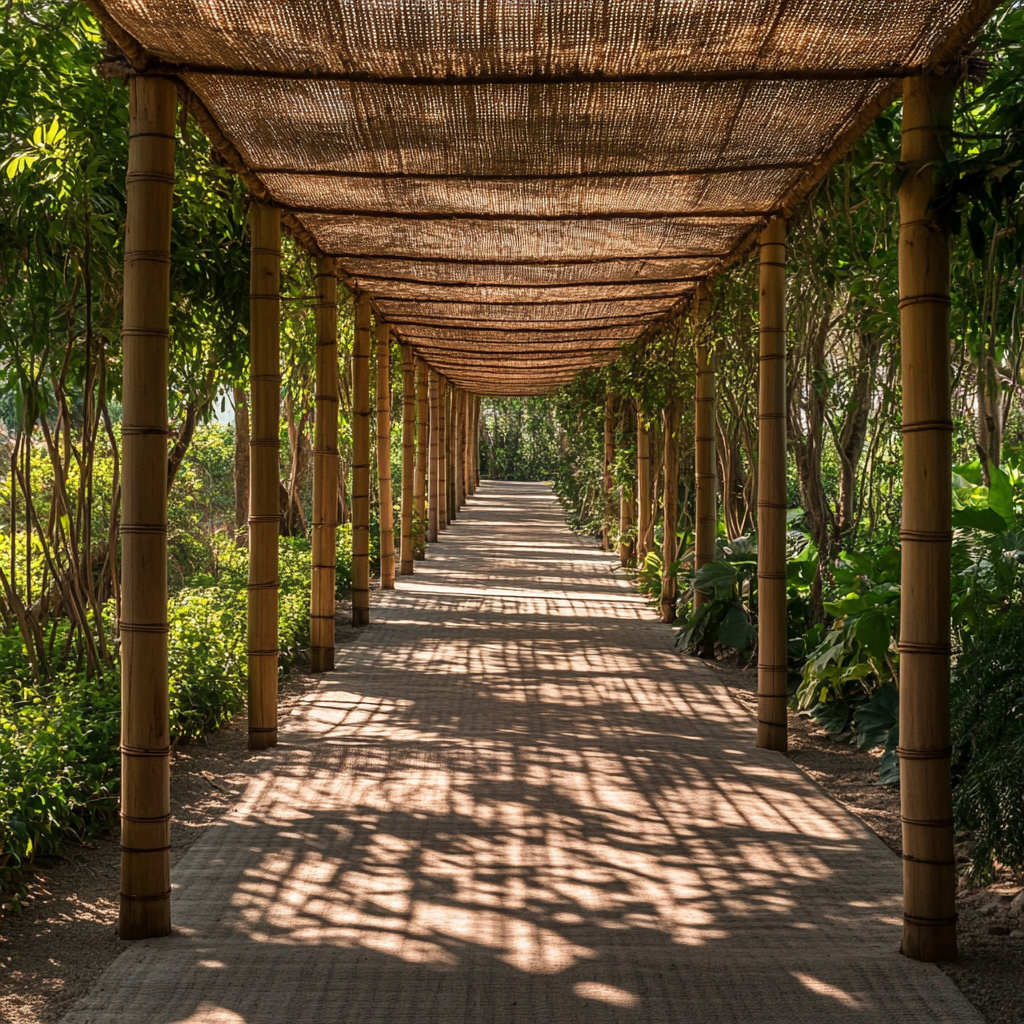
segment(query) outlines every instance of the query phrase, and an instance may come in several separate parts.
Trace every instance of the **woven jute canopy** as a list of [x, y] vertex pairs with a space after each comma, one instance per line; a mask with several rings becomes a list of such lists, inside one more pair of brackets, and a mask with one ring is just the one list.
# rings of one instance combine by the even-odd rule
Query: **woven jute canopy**
[[378, 312], [433, 366], [459, 385], [483, 393], [525, 394], [548, 390], [589, 366], [601, 364], [685, 305], [695, 286], [746, 251], [768, 218], [793, 207], [894, 97], [900, 79], [958, 58], [995, 5], [995, 0], [487, 0], [97, 0], [91, 4], [136, 72], [175, 75], [220, 154], [243, 175], [256, 198], [282, 206], [292, 231], [315, 252], [335, 256], [350, 285], [373, 295]]

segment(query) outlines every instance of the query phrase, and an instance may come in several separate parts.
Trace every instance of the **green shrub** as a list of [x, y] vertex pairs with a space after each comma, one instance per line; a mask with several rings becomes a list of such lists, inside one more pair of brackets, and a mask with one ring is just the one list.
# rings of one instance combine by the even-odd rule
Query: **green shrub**
[[952, 675], [951, 720], [954, 749], [954, 815], [958, 833], [965, 835], [971, 863], [968, 872], [970, 879], [983, 885], [993, 880], [997, 863], [1019, 875], [1024, 874], [1024, 617], [1018, 608], [998, 615], [984, 630], [966, 636]]

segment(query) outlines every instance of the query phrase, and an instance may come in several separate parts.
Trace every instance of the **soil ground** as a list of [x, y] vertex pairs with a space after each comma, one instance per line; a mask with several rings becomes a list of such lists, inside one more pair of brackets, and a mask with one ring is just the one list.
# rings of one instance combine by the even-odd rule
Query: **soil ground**
[[[961, 887], [957, 900], [960, 955], [958, 961], [939, 965], [991, 1024], [1024, 1024], [1024, 912], [1012, 919], [1009, 914], [1010, 904], [1022, 886], [1008, 875], [987, 888]], [[834, 741], [813, 720], [789, 713], [789, 757], [835, 799], [865, 822], [895, 852], [902, 855], [899, 796], [898, 788], [877, 786], [878, 754], [863, 753], [847, 743]], [[739, 668], [734, 655], [710, 663], [736, 700], [756, 717], [756, 668]]]
[[[117, 833], [113, 832], [85, 846], [66, 844], [60, 857], [38, 858], [20, 914], [5, 903], [0, 926], [0, 1020], [5, 1024], [56, 1024], [124, 948], [115, 935], [119, 859]], [[1021, 887], [1008, 877], [985, 889], [962, 889], [958, 899], [961, 957], [956, 963], [940, 965], [991, 1024], [1024, 1024], [1024, 917], [1010, 919], [1009, 904]], [[244, 719], [238, 719], [202, 744], [179, 749], [172, 766], [173, 862], [179, 861], [198, 836], [230, 806], [269, 755], [247, 752]], [[790, 714], [790, 758], [819, 785], [873, 829], [895, 852], [900, 853], [899, 791], [876, 785], [877, 758], [845, 744], [834, 742], [814, 722]], [[734, 698], [753, 714], [756, 704], [756, 671], [740, 669], [732, 658], [711, 663]], [[316, 682], [316, 678], [296, 669], [281, 694], [282, 713]], [[339, 643], [352, 638], [352, 632], [342, 625], [338, 635]]]

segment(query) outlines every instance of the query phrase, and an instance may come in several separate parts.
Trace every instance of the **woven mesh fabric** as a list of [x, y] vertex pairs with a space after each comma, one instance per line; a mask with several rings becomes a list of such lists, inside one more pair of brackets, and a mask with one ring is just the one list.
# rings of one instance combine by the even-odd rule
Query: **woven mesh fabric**
[[542, 390], [613, 354], [685, 305], [695, 286], [749, 246], [766, 219], [799, 199], [892, 94], [895, 79], [957, 54], [996, 4], [993, 0], [591, 0], [95, 0], [94, 4], [137, 69], [178, 76], [210, 120], [214, 137], [262, 198], [290, 211], [303, 236], [337, 260], [352, 286], [373, 294], [379, 313], [436, 368], [473, 390], [524, 393]]

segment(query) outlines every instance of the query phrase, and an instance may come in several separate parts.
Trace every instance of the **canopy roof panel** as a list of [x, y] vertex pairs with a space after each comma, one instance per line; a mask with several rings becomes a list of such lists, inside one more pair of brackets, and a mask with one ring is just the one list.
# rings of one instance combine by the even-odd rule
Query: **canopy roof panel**
[[212, 139], [261, 200], [280, 204], [305, 242], [334, 257], [353, 286], [374, 294], [378, 312], [437, 369], [471, 390], [525, 393], [543, 390], [609, 358], [686, 302], [697, 284], [745, 251], [767, 219], [796, 203], [893, 96], [898, 79], [958, 55], [996, 3], [991, 0], [637, 0], [93, 0], [95, 9], [136, 70], [179, 77]]

